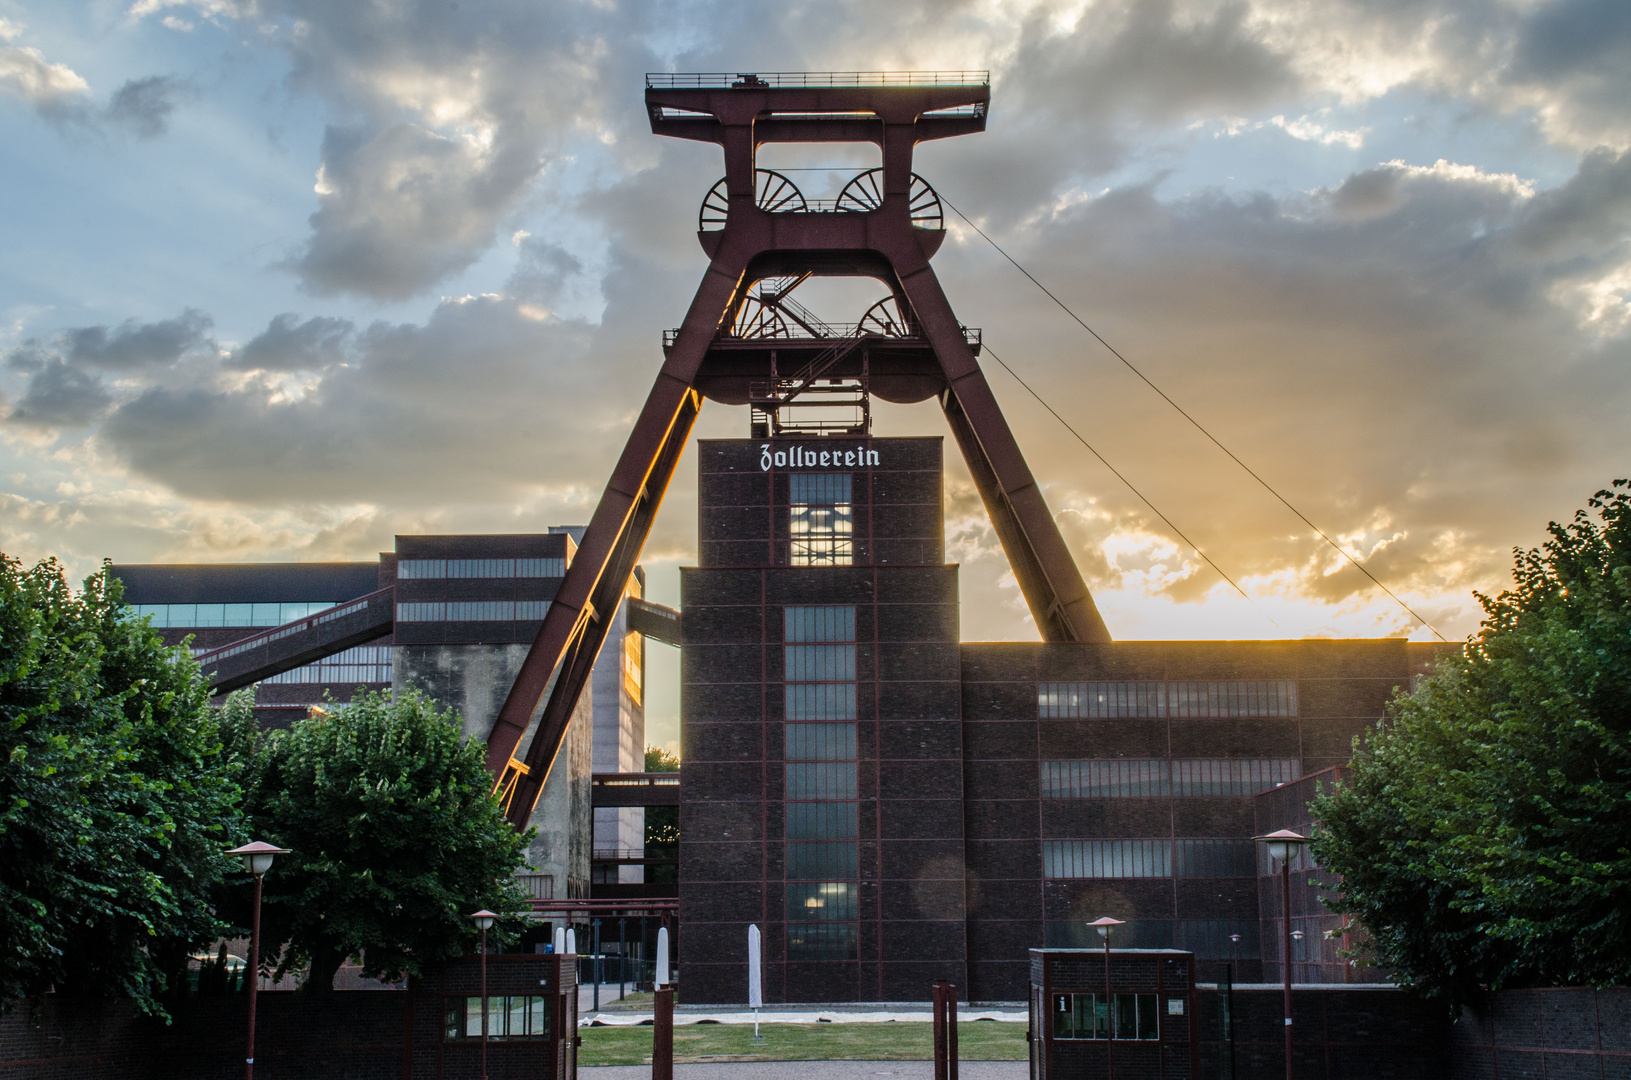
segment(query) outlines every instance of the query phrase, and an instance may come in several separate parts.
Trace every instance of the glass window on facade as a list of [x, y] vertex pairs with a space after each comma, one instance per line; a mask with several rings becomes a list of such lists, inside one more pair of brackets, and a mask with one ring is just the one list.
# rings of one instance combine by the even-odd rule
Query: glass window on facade
[[1039, 717], [1045, 719], [1294, 717], [1299, 714], [1296, 681], [1214, 681], [1210, 682], [1043, 682], [1038, 685]]
[[850, 473], [794, 473], [789, 476], [790, 488], [790, 563], [796, 566], [851, 565], [853, 557], [852, 478]]
[[1053, 760], [1041, 762], [1041, 790], [1043, 798], [1143, 798], [1239, 796], [1254, 795], [1300, 778], [1300, 759], [1115, 759], [1099, 760]]
[[[544, 1040], [549, 1038], [551, 1022], [548, 996], [539, 995], [494, 995], [487, 998], [487, 1035], [490, 1040], [503, 1041]], [[449, 1041], [479, 1040], [482, 1035], [481, 997], [477, 996], [449, 998], [445, 1000], [444, 1040]]]
[[1055, 1040], [1075, 1040], [1106, 1039], [1108, 1027], [1113, 1025], [1115, 1039], [1124, 1041], [1139, 1040], [1154, 1040], [1159, 1039], [1158, 994], [1115, 993], [1107, 996], [1102, 993], [1053, 993], [1051, 1003], [1052, 1035]]
[[858, 770], [855, 619], [854, 606], [791, 606], [784, 609], [785, 720], [784, 729], [787, 954], [789, 960], [848, 960], [856, 958], [856, 897], [858, 873]]
[[129, 605], [130, 613], [137, 618], [150, 617], [154, 629], [183, 628], [277, 627], [297, 620], [304, 619], [338, 605], [341, 601], [299, 602], [168, 604]]

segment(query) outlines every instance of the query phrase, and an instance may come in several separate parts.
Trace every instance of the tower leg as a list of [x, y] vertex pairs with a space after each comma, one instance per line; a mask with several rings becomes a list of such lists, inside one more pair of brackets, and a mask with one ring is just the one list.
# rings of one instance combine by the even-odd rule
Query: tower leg
[[[505, 805], [506, 817], [518, 828], [525, 827], [555, 758], [576, 705], [671, 479], [701, 405], [701, 397], [691, 385], [746, 266], [716, 261], [706, 273], [674, 345], [652, 389], [566, 574], [488, 736], [487, 765]], [[515, 751], [558, 666], [559, 672], [524, 761], [515, 759]]]
[[948, 385], [941, 398], [945, 414], [1044, 641], [1110, 642], [1111, 638], [1039, 488], [931, 268], [926, 265], [901, 278], [902, 287], [940, 363]]

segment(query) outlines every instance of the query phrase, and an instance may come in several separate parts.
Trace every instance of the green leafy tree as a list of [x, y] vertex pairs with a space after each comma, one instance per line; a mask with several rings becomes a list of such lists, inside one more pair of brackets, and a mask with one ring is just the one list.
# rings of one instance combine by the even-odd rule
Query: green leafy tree
[[281, 971], [309, 964], [308, 990], [330, 990], [336, 970], [349, 957], [357, 958], [365, 975], [393, 979], [469, 952], [476, 935], [469, 913], [485, 907], [507, 917], [499, 935], [519, 929], [527, 898], [513, 874], [521, 867], [529, 836], [513, 831], [492, 794], [481, 745], [460, 739], [460, 720], [415, 692], [394, 700], [385, 693], [360, 693], [352, 702], [297, 723], [288, 731], [257, 738], [244, 729], [245, 703], [229, 704], [228, 753], [250, 796], [249, 811], [257, 837], [292, 850], [278, 859], [264, 885], [263, 940], [282, 942]]
[[1314, 805], [1322, 829], [1314, 850], [1321, 865], [1342, 875], [1342, 896], [1333, 907], [1356, 915], [1368, 930], [1377, 961], [1425, 991], [1458, 1000], [1482, 986], [1609, 984], [1631, 978], [1631, 482], [1619, 481], [1590, 500], [1602, 523], [1582, 509], [1569, 524], [1552, 523], [1542, 548], [1516, 552], [1513, 589], [1493, 598], [1479, 595], [1487, 617], [1463, 654], [1444, 659], [1416, 692], [1396, 698], [1384, 723], [1357, 747], [1350, 781]]
[[219, 769], [219, 737], [204, 683], [187, 649], [166, 647], [145, 621], [130, 618], [119, 583], [103, 569], [74, 594], [54, 559], [26, 569], [0, 554], [0, 999], [33, 996], [53, 986], [66, 995], [130, 996], [146, 1010], [163, 1014], [160, 996], [175, 987], [191, 950], [224, 930], [209, 904], [212, 889], [230, 863], [222, 854], [235, 835], [237, 790]]
[[[648, 858], [677, 858], [680, 828], [678, 807], [647, 807], [645, 811], [644, 844]], [[680, 768], [679, 758], [657, 747], [647, 747], [645, 753], [645, 772], [677, 772]], [[678, 880], [678, 865], [670, 863], [652, 865], [647, 868], [647, 880], [654, 883], [675, 884]]]

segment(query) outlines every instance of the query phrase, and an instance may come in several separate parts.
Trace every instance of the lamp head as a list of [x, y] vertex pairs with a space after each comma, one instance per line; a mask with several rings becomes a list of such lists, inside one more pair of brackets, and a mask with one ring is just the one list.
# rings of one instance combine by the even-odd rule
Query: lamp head
[[1254, 841], [1264, 843], [1271, 857], [1283, 864], [1288, 864], [1305, 845], [1309, 842], [1309, 838], [1290, 830], [1283, 829], [1263, 836], [1253, 837]]
[[226, 854], [240, 858], [248, 872], [257, 877], [262, 876], [269, 871], [276, 856], [290, 853], [290, 849], [281, 848], [264, 842], [255, 841], [235, 849], [229, 850]]
[[484, 931], [491, 928], [494, 923], [499, 916], [497, 914], [486, 909], [481, 909], [474, 913], [470, 916], [474, 921], [479, 929]]
[[1102, 939], [1108, 940], [1111, 929], [1116, 926], [1125, 925], [1124, 921], [1105, 916], [1087, 924], [1097, 929]]

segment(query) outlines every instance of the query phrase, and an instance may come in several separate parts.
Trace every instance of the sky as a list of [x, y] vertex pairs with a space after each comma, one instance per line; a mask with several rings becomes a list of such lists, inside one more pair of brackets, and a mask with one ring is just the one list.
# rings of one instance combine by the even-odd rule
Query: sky
[[[1467, 636], [1481, 615], [1473, 592], [1501, 589], [1512, 557], [1631, 466], [1631, 4], [1618, 0], [1016, 0], [829, 0], [768, 5], [732, 0], [90, 0], [0, 0], [0, 552], [30, 562], [52, 555], [82, 576], [106, 557], [121, 562], [370, 560], [400, 533], [533, 531], [587, 519], [661, 360], [660, 332], [679, 323], [707, 263], [694, 238], [697, 205], [723, 170], [718, 147], [653, 137], [641, 103], [645, 71], [990, 70], [988, 131], [919, 147], [917, 172], [1129, 361], [1124, 365], [954, 214], [934, 266], [959, 316], [1126, 479], [1124, 483], [987, 355], [987, 374], [1116, 639]], [[1037, 634], [955, 449], [948, 442], [947, 559], [960, 564], [963, 638], [1033, 640]], [[695, 562], [694, 474], [687, 455], [644, 556], [652, 598], [678, 603], [678, 567]], [[877, 159], [868, 147], [772, 147], [763, 158], [819, 198]], [[677, 738], [677, 658], [652, 645], [650, 742]], [[814, 283], [799, 295], [832, 322], [854, 321], [882, 286]], [[947, 435], [933, 403], [880, 409], [876, 435]], [[746, 437], [746, 412], [713, 404], [697, 424], [700, 437]], [[1242, 462], [1399, 597], [1392, 600], [1246, 471]], [[1238, 457], [1237, 464], [1134, 373], [1134, 367]]]

